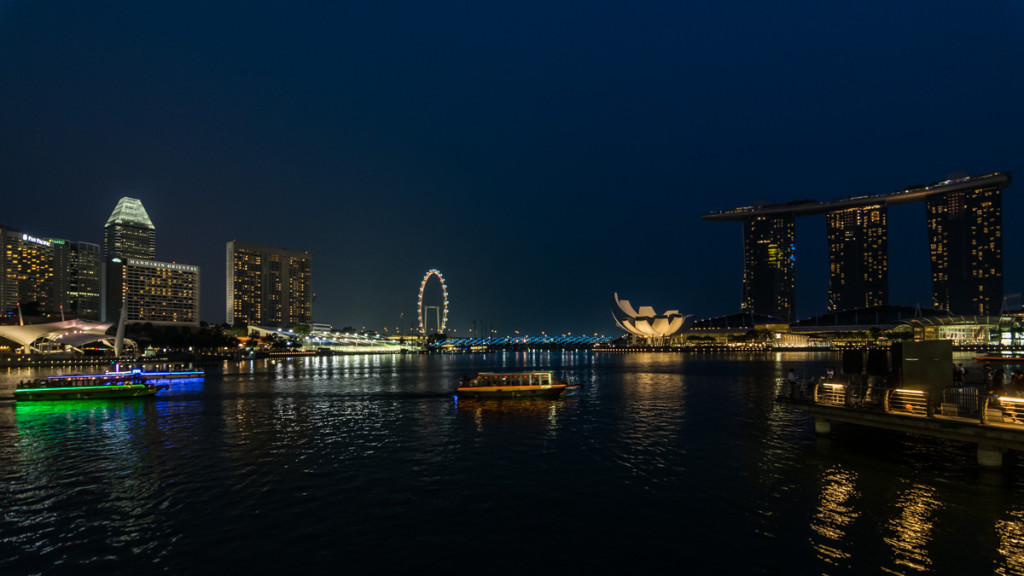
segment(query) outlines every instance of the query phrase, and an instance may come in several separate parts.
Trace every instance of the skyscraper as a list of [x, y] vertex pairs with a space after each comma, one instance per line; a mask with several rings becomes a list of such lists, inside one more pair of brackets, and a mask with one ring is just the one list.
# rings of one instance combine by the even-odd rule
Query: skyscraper
[[148, 260], [155, 260], [155, 228], [140, 200], [123, 196], [118, 202], [104, 227], [104, 257], [108, 261], [112, 258], [134, 258]]
[[744, 253], [745, 259], [741, 308], [745, 312], [768, 315], [791, 323], [795, 316], [795, 247], [795, 235], [794, 218], [792, 214], [774, 215], [753, 215], [744, 219]]
[[931, 260], [933, 307], [947, 310], [953, 313], [985, 315], [998, 314], [1002, 305], [1003, 291], [1002, 241], [1001, 224], [1001, 185], [995, 184], [956, 190], [927, 197], [926, 208]]
[[270, 326], [289, 326], [312, 322], [311, 256], [307, 253], [232, 241], [227, 243], [226, 321], [230, 324], [240, 323]]
[[887, 215], [886, 207], [880, 203], [831, 211], [826, 213], [827, 233], [829, 260], [829, 279], [828, 312], [834, 312], [855, 308], [870, 307], [888, 304]]
[[87, 242], [68, 242], [70, 250], [66, 300], [66, 307], [72, 313], [83, 319], [98, 320], [100, 315], [101, 265], [101, 249], [98, 244]]
[[887, 206], [925, 201], [930, 245], [934, 307], [960, 314], [997, 314], [1001, 308], [1003, 296], [1002, 271], [1001, 193], [1011, 182], [1010, 173], [998, 172], [976, 176], [957, 175], [926, 185], [916, 185], [891, 193], [859, 196], [825, 202], [806, 200], [741, 207], [705, 214], [701, 219], [713, 221], [742, 221], [744, 225], [744, 268], [742, 309], [746, 312], [773, 315], [780, 319], [792, 319], [794, 295], [793, 219], [798, 216], [826, 214], [828, 229], [829, 269], [829, 311], [888, 304]]
[[140, 200], [128, 197], [121, 197], [104, 227], [103, 283], [102, 290], [103, 294], [101, 315], [104, 321], [112, 322], [119, 320], [124, 294], [123, 264], [129, 258], [148, 260], [155, 260], [155, 228]]
[[0, 258], [0, 304], [4, 313], [12, 313], [20, 303], [25, 313], [44, 315], [58, 313], [59, 303], [54, 301], [54, 280], [55, 270], [54, 247], [49, 241], [7, 228], [0, 227], [0, 240], [2, 240], [2, 250]]

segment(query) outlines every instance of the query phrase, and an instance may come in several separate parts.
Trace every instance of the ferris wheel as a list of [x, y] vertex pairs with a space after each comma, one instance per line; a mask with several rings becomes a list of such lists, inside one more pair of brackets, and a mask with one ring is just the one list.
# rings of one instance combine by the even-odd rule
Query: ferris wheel
[[[436, 276], [440, 282], [443, 296], [443, 314], [439, 314], [441, 317], [439, 321], [439, 332], [444, 333], [447, 321], [448, 307], [448, 297], [446, 285], [443, 277], [439, 270], [435, 269], [430, 269], [423, 278], [419, 289], [418, 310], [419, 330], [422, 335], [426, 336], [426, 329], [424, 311], [424, 291], [428, 281], [431, 276]], [[427, 309], [433, 308], [436, 311], [437, 306], [431, 306]]]

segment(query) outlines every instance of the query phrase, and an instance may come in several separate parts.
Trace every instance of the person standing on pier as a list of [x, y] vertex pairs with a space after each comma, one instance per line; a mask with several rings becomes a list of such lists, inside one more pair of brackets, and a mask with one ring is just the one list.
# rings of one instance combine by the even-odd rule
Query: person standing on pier
[[795, 400], [799, 398], [800, 394], [799, 387], [798, 378], [793, 367], [788, 371], [787, 380], [790, 390], [790, 398]]
[[995, 388], [994, 381], [995, 376], [994, 371], [991, 364], [986, 363], [983, 368], [983, 372], [984, 384], [985, 389], [988, 394], [994, 394], [996, 390]]
[[1019, 369], [1015, 369], [1010, 380], [1010, 394], [1017, 396], [1021, 395], [1024, 390], [1024, 373]]

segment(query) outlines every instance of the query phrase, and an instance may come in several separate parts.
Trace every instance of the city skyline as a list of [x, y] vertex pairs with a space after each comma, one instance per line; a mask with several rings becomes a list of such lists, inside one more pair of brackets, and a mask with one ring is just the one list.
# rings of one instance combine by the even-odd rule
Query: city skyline
[[[198, 265], [204, 272], [201, 320], [220, 323], [224, 317], [223, 244], [233, 238], [308, 252], [316, 259], [314, 321], [343, 326], [409, 329], [422, 274], [435, 267], [446, 275], [451, 303], [450, 325], [459, 333], [482, 321], [502, 332], [615, 332], [607, 298], [615, 291], [656, 307], [706, 317], [736, 313], [742, 300], [743, 238], [699, 217], [724, 207], [803, 198], [846, 198], [904, 188], [961, 173], [1021, 172], [1024, 125], [1014, 97], [1024, 85], [1016, 71], [1024, 49], [1014, 40], [1024, 22], [1024, 9], [1016, 5], [955, 6], [866, 4], [842, 9], [806, 3], [784, 7], [613, 6], [609, 4], [485, 6], [342, 6], [314, 2], [300, 9], [204, 3], [200, 18], [186, 6], [154, 6], [114, 1], [87, 5], [13, 2], [0, 5], [0, 91], [7, 99], [0, 111], [0, 186], [7, 200], [2, 224], [38, 236], [102, 244], [100, 228], [119, 197], [140, 198], [159, 232], [159, 259]], [[930, 306], [932, 299], [925, 205], [902, 205], [886, 210], [890, 249], [889, 303]], [[829, 264], [824, 216], [802, 218], [793, 226], [797, 246], [795, 319], [820, 314], [828, 308]], [[1004, 293], [1024, 292], [1024, 234], [1016, 224], [1024, 212], [1024, 198], [1012, 184], [1002, 193]]]

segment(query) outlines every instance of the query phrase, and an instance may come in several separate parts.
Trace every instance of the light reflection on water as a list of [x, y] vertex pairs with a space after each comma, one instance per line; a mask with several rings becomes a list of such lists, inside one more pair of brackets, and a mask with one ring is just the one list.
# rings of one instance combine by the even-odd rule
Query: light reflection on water
[[827, 469], [822, 475], [818, 508], [810, 525], [816, 536], [812, 540], [812, 544], [818, 553], [818, 557], [828, 564], [843, 567], [849, 566], [847, 560], [852, 557], [851, 545], [847, 533], [850, 525], [858, 518], [859, 514], [855, 507], [856, 492], [856, 474], [843, 470], [840, 466]]
[[1000, 575], [1019, 574], [1024, 574], [1024, 510], [1017, 510], [1007, 511], [1006, 518], [997, 520], [995, 524], [995, 531], [999, 539], [999, 546], [998, 551], [1000, 556], [995, 573]]
[[934, 527], [932, 517], [942, 504], [935, 499], [936, 489], [923, 484], [915, 483], [900, 490], [895, 505], [895, 514], [887, 521], [889, 535], [883, 539], [892, 549], [891, 565], [883, 565], [883, 571], [894, 574], [902, 574], [927, 572], [932, 563], [928, 553], [928, 548]]
[[[301, 563], [314, 573], [334, 572], [341, 561], [352, 571], [454, 571], [477, 565], [497, 573], [614, 572], [689, 570], [700, 573], [929, 574], [997, 573], [1024, 574], [1024, 485], [1021, 465], [1012, 463], [990, 483], [973, 468], [973, 448], [891, 433], [836, 426], [830, 439], [816, 439], [810, 419], [800, 408], [775, 402], [775, 380], [793, 366], [817, 375], [838, 359], [820, 354], [766, 354], [755, 357], [520, 352], [464, 356], [351, 356], [229, 363], [198, 381], [176, 381], [155, 400], [55, 404], [0, 402], [0, 574], [167, 571], [178, 574], [224, 571], [281, 572]], [[555, 401], [459, 400], [450, 393], [458, 378], [481, 370], [554, 369], [585, 384], [580, 394]], [[560, 545], [509, 556], [509, 543], [538, 532], [554, 534]], [[22, 373], [0, 376], [0, 396], [9, 395]]]

